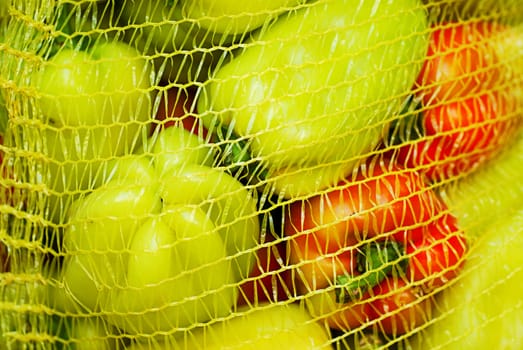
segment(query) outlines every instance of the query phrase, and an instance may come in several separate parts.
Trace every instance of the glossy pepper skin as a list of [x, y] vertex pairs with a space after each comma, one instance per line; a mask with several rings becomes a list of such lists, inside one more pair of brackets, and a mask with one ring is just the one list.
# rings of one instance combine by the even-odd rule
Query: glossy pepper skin
[[51, 58], [43, 62], [32, 78], [32, 86], [36, 91], [36, 103], [39, 120], [43, 125], [38, 136], [44, 143], [39, 151], [44, 155], [39, 178], [50, 192], [48, 208], [48, 216], [54, 223], [64, 223], [67, 208], [78, 193], [93, 188], [92, 177], [84, 174], [95, 174], [105, 159], [130, 153], [141, 144], [141, 140], [148, 130], [151, 113], [151, 84], [150, 76], [152, 67], [140, 53], [125, 43], [114, 41], [99, 41], [85, 51], [64, 47]]
[[[406, 347], [416, 350], [432, 349], [445, 344], [445, 349], [453, 350], [466, 349], [483, 349], [522, 348], [523, 344], [521, 303], [523, 270], [523, 209], [520, 202], [523, 197], [523, 186], [505, 186], [501, 184], [523, 184], [523, 173], [520, 168], [523, 163], [523, 134], [520, 132], [514, 143], [488, 166], [472, 174], [455, 185], [446, 186], [443, 191], [444, 199], [458, 218], [460, 226], [468, 228], [466, 234], [472, 245], [460, 277], [438, 295], [438, 305], [431, 325], [408, 339]], [[511, 56], [517, 62], [523, 63], [523, 50]], [[523, 33], [523, 24], [515, 27], [520, 38]], [[514, 68], [521, 69], [523, 65], [519, 64]], [[509, 46], [517, 43], [511, 40]], [[509, 38], [516, 39], [517, 35]]]
[[409, 242], [405, 245], [405, 252], [409, 260], [409, 264], [405, 270], [407, 279], [411, 282], [422, 282], [424, 292], [429, 293], [445, 285], [458, 276], [465, 261], [464, 258], [468, 252], [468, 246], [467, 239], [463, 231], [459, 227], [456, 217], [447, 213], [443, 213], [426, 225], [416, 228], [423, 231], [421, 239]]
[[180, 83], [205, 80], [212, 69], [221, 63], [224, 58], [228, 56], [225, 48], [243, 41], [247, 37], [248, 33], [260, 27], [267, 21], [285, 11], [304, 0], [289, 0], [247, 1], [241, 2], [228, 0], [214, 1], [166, 1], [132, 0], [134, 1], [121, 1], [122, 17], [122, 25], [132, 24], [136, 27], [127, 29], [129, 42], [136, 46], [141, 50], [155, 57], [154, 62], [157, 70], [165, 81]]
[[[434, 322], [422, 332], [416, 334], [408, 340], [408, 347], [414, 350], [435, 348], [442, 344], [446, 344], [444, 348], [453, 350], [466, 349], [480, 349], [521, 348], [523, 344], [523, 336], [520, 331], [523, 324], [520, 307], [522, 288], [521, 281], [523, 274], [521, 267], [523, 263], [523, 212], [520, 207], [505, 206], [507, 203], [502, 200], [496, 202], [504, 211], [504, 215], [482, 225], [482, 237], [476, 243], [469, 256], [459, 280], [447, 288], [438, 296], [439, 306], [434, 314]], [[479, 214], [474, 201], [469, 200], [472, 196], [467, 199], [468, 204], [462, 207], [464, 211]]]
[[90, 194], [76, 201], [70, 214], [64, 238], [66, 257], [63, 279], [65, 287], [82, 306], [92, 312], [99, 312], [107, 321], [132, 334], [148, 334], [182, 328], [229, 314], [238, 297], [237, 284], [250, 273], [254, 262], [253, 251], [259, 236], [259, 224], [256, 214], [256, 200], [241, 184], [226, 173], [210, 166], [212, 160], [209, 147], [198, 137], [180, 127], [172, 127], [161, 132], [146, 148], [144, 154], [118, 159], [107, 167], [99, 187]]
[[[362, 242], [377, 240], [391, 240], [403, 245], [411, 241], [419, 241], [425, 232], [415, 228], [428, 222], [442, 207], [442, 203], [432, 190], [424, 184], [424, 179], [414, 170], [405, 168], [387, 160], [382, 160], [378, 157], [367, 162], [359, 168], [355, 175], [344, 180], [327, 192], [292, 202], [285, 210], [285, 221], [284, 232], [289, 238], [290, 262], [303, 272], [305, 279], [300, 284], [303, 291], [331, 283], [329, 272], [333, 270], [329, 266], [340, 258], [338, 272], [346, 268], [349, 272], [355, 268], [354, 263], [357, 249], [362, 249]], [[325, 256], [328, 261], [326, 268], [322, 268], [322, 260], [318, 260], [316, 256]]]
[[299, 295], [306, 295], [305, 301], [312, 315], [324, 319], [333, 329], [348, 330], [373, 321], [372, 290], [392, 275], [402, 275], [409, 285], [423, 284], [426, 293], [446, 283], [457, 275], [466, 251], [466, 242], [454, 218], [449, 215], [442, 200], [426, 185], [423, 177], [414, 170], [404, 168], [388, 160], [366, 162], [353, 178], [345, 180], [337, 187], [325, 193], [291, 203], [286, 211], [285, 233], [289, 238], [289, 248], [290, 263], [295, 266], [293, 278]]
[[241, 2], [234, 0], [202, 0], [204, 1], [180, 2], [181, 10], [184, 15], [189, 18], [197, 19], [201, 27], [215, 33], [227, 35], [241, 35], [249, 32], [262, 26], [270, 19], [300, 4], [306, 3], [306, 0], [279, 0], [251, 1]]
[[326, 329], [309, 316], [306, 310], [295, 304], [274, 303], [276, 304], [260, 304], [255, 309], [244, 308], [238, 310], [238, 314], [232, 317], [204, 327], [194, 329], [184, 338], [168, 338], [163, 342], [138, 343], [131, 346], [128, 350], [156, 350], [179, 349], [204, 349], [208, 350], [231, 349], [276, 349], [301, 350], [332, 349], [331, 340]]
[[[416, 113], [400, 118], [392, 133], [394, 141], [401, 145], [394, 153], [400, 163], [421, 170], [431, 182], [442, 182], [464, 176], [476, 170], [497, 156], [513, 140], [521, 126], [521, 84], [516, 76], [518, 52], [510, 52], [510, 47], [504, 50], [499, 48], [503, 43], [500, 37], [510, 37], [511, 33], [505, 26], [488, 21], [446, 22], [433, 27], [429, 49], [421, 72], [416, 83], [414, 104]], [[518, 40], [512, 37], [516, 47]]]
[[275, 238], [270, 235], [260, 236], [260, 244], [256, 249], [256, 260], [252, 271], [248, 278], [243, 281], [239, 286], [239, 294], [238, 305], [252, 305], [254, 306], [268, 302], [274, 303], [288, 300], [292, 290], [290, 278], [291, 277], [290, 270], [286, 263], [286, 241], [275, 242]]
[[421, 124], [412, 129], [420, 129], [410, 134], [420, 136], [410, 139], [401, 135], [402, 141], [401, 146], [393, 152], [398, 161], [408, 167], [416, 168], [423, 172], [429, 181], [436, 182], [442, 182], [465, 176], [473, 172], [500, 154], [503, 150], [515, 137], [522, 124], [521, 119], [518, 115], [518, 101], [511, 96], [497, 90], [493, 90], [466, 98], [432, 106], [423, 107], [415, 118], [408, 117], [403, 119], [397, 130], [399, 136], [406, 128], [412, 128], [412, 124]]
[[444, 102], [462, 97], [469, 97], [486, 91], [495, 89], [502, 82], [503, 76], [500, 63], [500, 59], [492, 46], [493, 36], [503, 30], [501, 25], [488, 21], [452, 22], [437, 23], [432, 27], [426, 59], [415, 85], [418, 94], [422, 97], [425, 104]]
[[378, 3], [362, 1], [355, 11], [348, 11], [352, 3], [345, 0], [319, 1], [280, 17], [271, 25], [258, 32], [231, 61], [223, 66], [203, 85], [198, 97], [198, 110], [205, 125], [225, 147], [223, 158], [229, 157], [240, 140], [246, 144], [238, 153], [244, 156], [230, 162], [242, 166], [255, 159], [262, 162], [258, 176], [275, 194], [290, 197], [305, 195], [335, 184], [361, 161], [361, 156], [371, 150], [378, 142], [388, 126], [387, 119], [399, 108], [405, 97], [401, 95], [410, 89], [418, 74], [428, 46], [426, 13], [417, 0], [398, 0]]

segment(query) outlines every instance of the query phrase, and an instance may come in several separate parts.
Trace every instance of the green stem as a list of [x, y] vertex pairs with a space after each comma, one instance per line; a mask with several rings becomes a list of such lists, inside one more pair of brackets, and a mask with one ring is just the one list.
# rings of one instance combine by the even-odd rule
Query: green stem
[[351, 301], [360, 300], [365, 292], [371, 289], [393, 273], [396, 270], [401, 272], [405, 269], [404, 264], [407, 260], [403, 259], [404, 251], [403, 247], [400, 243], [393, 241], [385, 241], [383, 242], [371, 242], [365, 245], [362, 252], [358, 257], [357, 266], [357, 270], [362, 274], [357, 276], [341, 275], [336, 278], [336, 301], [339, 303], [347, 303]]
[[422, 138], [425, 134], [423, 120], [422, 105], [421, 101], [412, 95], [410, 95], [405, 102], [405, 104], [397, 119], [394, 120], [389, 130], [388, 141], [388, 145], [400, 145], [407, 141]]
[[225, 127], [217, 128], [216, 137], [219, 142], [221, 154], [220, 161], [222, 166], [224, 166], [233, 176], [239, 180], [245, 180], [249, 184], [258, 182], [267, 178], [267, 170], [257, 161], [253, 161], [251, 156], [250, 147], [250, 140], [241, 138]]

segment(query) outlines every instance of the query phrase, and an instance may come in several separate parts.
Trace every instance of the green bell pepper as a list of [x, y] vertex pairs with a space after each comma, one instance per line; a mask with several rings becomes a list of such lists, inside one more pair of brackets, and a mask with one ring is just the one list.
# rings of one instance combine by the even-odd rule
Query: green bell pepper
[[123, 349], [124, 342], [128, 340], [120, 331], [101, 317], [80, 307], [64, 287], [61, 277], [61, 265], [59, 259], [48, 259], [39, 268], [39, 274], [41, 282], [33, 296], [38, 295], [39, 306], [49, 311], [42, 314], [48, 341], [52, 349], [61, 350], [112, 350]]
[[280, 196], [295, 197], [314, 192], [332, 185], [349, 172], [377, 145], [388, 126], [393, 114], [399, 110], [419, 72], [427, 47], [427, 20], [425, 11], [418, 0], [397, 0], [377, 3], [372, 1], [361, 2], [354, 10], [352, 0], [318, 1], [279, 17], [273, 24], [259, 31], [230, 62], [219, 69], [199, 91], [198, 110], [206, 127], [217, 135], [218, 142], [225, 146], [223, 158], [229, 159], [233, 155], [231, 163], [247, 165], [254, 160], [260, 160], [263, 166], [256, 166], [258, 178]]
[[119, 158], [110, 163], [100, 175], [100, 186], [87, 196], [80, 198], [73, 204], [64, 235], [65, 266], [63, 274], [64, 286], [84, 309], [99, 313], [110, 323], [132, 334], [146, 334], [183, 328], [229, 314], [237, 298], [237, 283], [249, 275], [254, 262], [253, 249], [259, 239], [259, 224], [256, 212], [256, 199], [243, 185], [222, 170], [212, 167], [212, 150], [203, 140], [180, 127], [171, 127], [154, 136], [151, 142], [146, 145], [142, 154]]
[[327, 329], [319, 323], [312, 319], [305, 309], [295, 304], [262, 304], [253, 309], [246, 308], [238, 310], [238, 314], [215, 323], [194, 329], [186, 337], [165, 337], [163, 342], [155, 340], [153, 341], [134, 344], [127, 349], [129, 350], [202, 349], [208, 350], [231, 349], [270, 349], [307, 350], [332, 349], [331, 340]]
[[462, 273], [463, 277], [458, 279], [456, 283], [443, 291], [438, 297], [438, 312], [434, 317], [434, 322], [428, 327], [407, 340], [411, 350], [432, 349], [444, 345], [444, 349], [518, 349], [523, 347], [523, 336], [521, 332], [523, 325], [523, 317], [521, 311], [523, 267], [523, 211], [520, 206], [518, 212], [491, 223], [473, 248]]
[[185, 21], [177, 2], [135, 0], [133, 1], [123, 1], [121, 5], [121, 22], [125, 29], [126, 41], [151, 57], [157, 73], [164, 80], [170, 83], [183, 83], [206, 79], [210, 67], [214, 66], [224, 52], [220, 50], [196, 50], [194, 48], [209, 47], [209, 44], [203, 44], [207, 32], [200, 28], [191, 21]]
[[208, 77], [209, 71], [221, 63], [223, 59], [229, 55], [227, 47], [244, 40], [247, 33], [263, 25], [265, 22], [304, 0], [287, 0], [249, 1], [241, 2], [228, 0], [212, 1], [169, 1], [165, 0], [152, 2], [148, 0], [135, 0], [121, 2], [122, 26], [134, 25], [126, 29], [128, 41], [137, 46], [140, 51], [146, 52], [152, 57], [157, 70], [164, 79], [171, 82], [181, 83], [204, 80]]
[[38, 94], [36, 101], [37, 111], [41, 127], [39, 137], [44, 141], [40, 151], [46, 156], [39, 178], [49, 189], [48, 217], [56, 223], [64, 223], [66, 210], [72, 199], [82, 191], [92, 188], [92, 177], [84, 174], [95, 174], [105, 159], [131, 153], [133, 149], [139, 146], [143, 136], [147, 135], [152, 112], [151, 91], [151, 66], [138, 52], [126, 44], [116, 41], [95, 43], [88, 51], [65, 48], [59, 51], [50, 59], [43, 62], [41, 67], [34, 74], [32, 83]]
[[523, 286], [521, 282], [523, 275], [523, 212], [521, 204], [523, 197], [523, 170], [523, 132], [519, 132], [513, 143], [498, 157], [470, 176], [442, 187], [441, 194], [471, 242], [470, 252], [459, 278], [437, 296], [438, 309], [430, 325], [406, 340], [405, 349], [415, 350], [442, 347], [446, 349], [520, 349], [523, 345], [523, 318], [521, 313]]
[[238, 35], [242, 36], [247, 33], [264, 25], [269, 19], [273, 18], [282, 13], [291, 9], [299, 4], [304, 4], [307, 0], [277, 0], [255, 1], [248, 1], [240, 2], [236, 0], [203, 0], [199, 1], [181, 1], [181, 13], [187, 18], [198, 19], [199, 26], [208, 31], [231, 37], [231, 36]]

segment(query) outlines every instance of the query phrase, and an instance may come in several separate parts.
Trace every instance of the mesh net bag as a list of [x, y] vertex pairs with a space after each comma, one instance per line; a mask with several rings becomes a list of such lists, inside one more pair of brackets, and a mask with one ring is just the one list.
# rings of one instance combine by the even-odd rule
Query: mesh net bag
[[326, 0], [216, 1], [80, 0], [30, 1], [2, 0], [0, 7], [0, 349], [522, 349], [523, 158], [523, 7], [520, 1], [414, 0]]

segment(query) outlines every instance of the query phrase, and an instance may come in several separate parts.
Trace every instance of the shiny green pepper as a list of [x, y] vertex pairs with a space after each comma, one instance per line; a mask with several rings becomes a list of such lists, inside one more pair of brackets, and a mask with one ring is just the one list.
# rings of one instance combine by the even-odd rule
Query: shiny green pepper
[[[223, 66], [205, 83], [199, 93], [198, 110], [206, 127], [216, 134], [219, 142], [226, 146], [223, 157], [230, 158], [229, 152], [243, 155], [230, 162], [238, 164], [259, 160], [262, 164], [258, 177], [278, 195], [293, 197], [305, 195], [332, 185], [349, 172], [377, 145], [394, 115], [399, 110], [419, 72], [422, 61], [427, 49], [427, 20], [425, 11], [418, 0], [396, 0], [383, 2], [365, 1], [354, 7], [352, 0], [318, 1], [281, 16], [271, 25], [260, 30], [229, 63]], [[246, 144], [241, 150], [233, 150], [238, 141]]]
[[99, 313], [109, 322], [121, 329], [134, 334], [146, 334], [183, 328], [229, 314], [237, 298], [237, 283], [248, 276], [254, 263], [253, 248], [259, 239], [259, 224], [256, 212], [256, 200], [242, 184], [220, 169], [212, 168], [212, 151], [202, 139], [181, 128], [172, 127], [163, 131], [146, 146], [143, 154], [120, 158], [108, 165], [100, 175], [102, 180], [98, 188], [88, 195], [77, 200], [73, 205], [64, 235], [65, 265], [63, 276], [64, 286], [84, 309]]
[[470, 349], [520, 349], [523, 345], [523, 335], [521, 331], [523, 324], [523, 318], [521, 312], [523, 267], [523, 211], [520, 207], [513, 215], [505, 215], [484, 230], [482, 237], [473, 248], [462, 273], [462, 277], [438, 296], [439, 308], [431, 325], [407, 340], [409, 345], [405, 347], [413, 350], [432, 349], [445, 344], [444, 348], [449, 350]]
[[49, 190], [48, 218], [57, 223], [63, 223], [71, 200], [84, 191], [93, 188], [92, 176], [106, 159], [130, 153], [141, 144], [142, 136], [147, 135], [152, 112], [151, 79], [151, 65], [137, 51], [125, 43], [114, 41], [100, 41], [85, 51], [67, 48], [61, 50], [48, 60], [44, 61], [32, 77], [32, 85], [36, 90], [37, 96], [36, 101], [38, 119], [41, 124], [38, 136], [43, 142], [39, 150], [44, 155], [38, 178]]
[[190, 335], [183, 337], [166, 337], [163, 342], [157, 340], [134, 344], [127, 350], [156, 350], [179, 349], [203, 350], [236, 349], [275, 349], [298, 350], [309, 350], [332, 349], [331, 340], [327, 329], [309, 315], [305, 309], [296, 304], [262, 304], [253, 309], [240, 309], [237, 314], [232, 317], [223, 319], [215, 323], [191, 330]]
[[247, 37], [247, 33], [260, 27], [269, 20], [304, 0], [289, 0], [247, 1], [241, 2], [228, 0], [212, 1], [166, 1], [132, 0], [122, 2], [122, 25], [126, 26], [132, 23], [133, 27], [126, 29], [128, 39], [143, 52], [147, 52], [153, 59], [156, 69], [165, 80], [178, 83], [196, 80], [205, 80], [211, 69], [221, 63], [223, 59], [229, 55], [227, 47], [242, 41]]
[[242, 35], [260, 27], [270, 19], [298, 5], [306, 2], [306, 0], [276, 0], [254, 1], [246, 1], [242, 2], [235, 0], [201, 0], [197, 1], [181, 1], [181, 11], [186, 18], [198, 19], [199, 26], [206, 30], [227, 36]]

